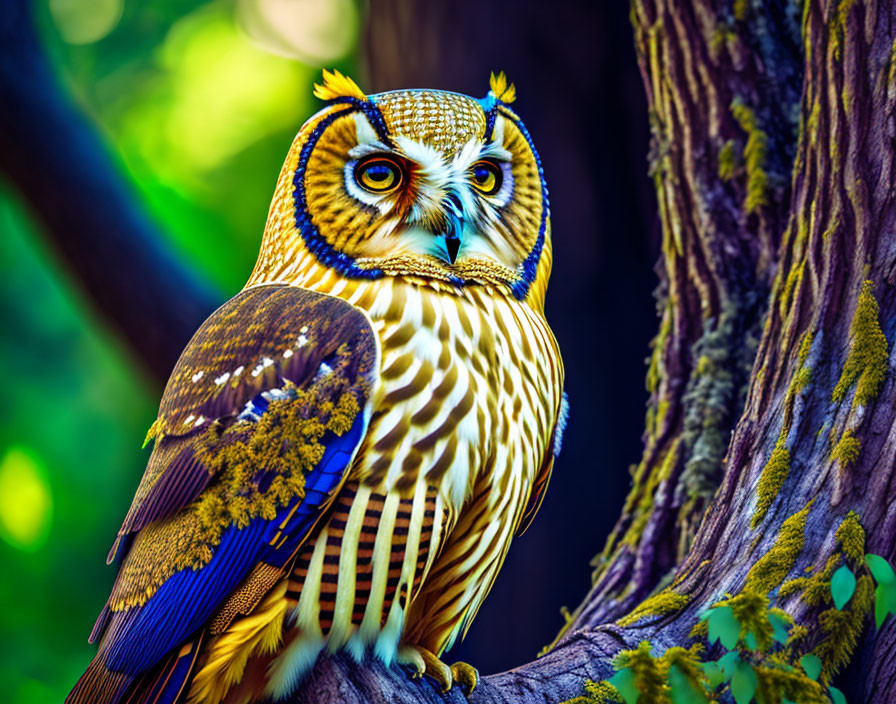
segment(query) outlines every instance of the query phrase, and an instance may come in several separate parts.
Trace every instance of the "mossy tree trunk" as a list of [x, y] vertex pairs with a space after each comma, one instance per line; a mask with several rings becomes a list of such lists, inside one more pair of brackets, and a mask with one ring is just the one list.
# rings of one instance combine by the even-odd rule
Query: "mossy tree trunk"
[[[470, 702], [562, 701], [581, 695], [584, 682], [611, 676], [613, 655], [648, 639], [656, 651], [700, 641], [699, 614], [724, 598], [765, 600], [787, 611], [798, 625], [782, 654], [792, 662], [810, 652], [822, 660], [822, 682], [836, 682], [853, 702], [896, 702], [896, 628], [892, 617], [876, 632], [871, 615], [874, 583], [862, 560], [865, 551], [896, 559], [896, 419], [893, 342], [896, 337], [896, 195], [893, 168], [896, 151], [896, 5], [876, 0], [810, 0], [780, 8], [769, 3], [635, 0], [632, 16], [654, 133], [653, 171], [662, 215], [664, 306], [650, 370], [651, 404], [643, 457], [630, 499], [597, 568], [595, 586], [553, 649], [537, 661], [485, 679]], [[322, 662], [299, 701], [323, 701], [337, 690], [341, 700], [444, 701], [431, 687], [408, 683], [376, 666], [362, 671], [338, 658]], [[841, 610], [832, 606], [831, 575], [844, 564], [858, 576], [852, 597]]]

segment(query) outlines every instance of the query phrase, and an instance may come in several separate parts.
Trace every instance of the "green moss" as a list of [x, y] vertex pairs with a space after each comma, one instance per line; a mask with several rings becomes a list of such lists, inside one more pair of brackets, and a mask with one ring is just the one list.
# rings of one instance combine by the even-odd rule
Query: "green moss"
[[670, 402], [667, 400], [660, 400], [657, 405], [655, 419], [655, 429], [658, 430], [662, 427], [670, 406]]
[[776, 587], [787, 575], [792, 569], [803, 547], [805, 538], [804, 534], [806, 519], [812, 505], [811, 500], [803, 509], [787, 518], [782, 525], [775, 543], [765, 555], [757, 561], [749, 571], [745, 583], [744, 590], [762, 594], [766, 594]]
[[841, 0], [831, 21], [830, 32], [832, 50], [834, 59], [838, 61], [841, 59], [845, 39], [846, 23], [850, 13], [855, 5], [856, 0]]
[[888, 371], [888, 348], [887, 341], [881, 329], [878, 318], [879, 308], [873, 292], [873, 283], [867, 279], [862, 286], [850, 327], [850, 344], [848, 354], [839, 380], [833, 391], [832, 397], [835, 402], [842, 402], [854, 384], [856, 388], [852, 403], [853, 407], [865, 405], [877, 395]]
[[874, 598], [874, 583], [871, 575], [865, 574], [858, 577], [855, 590], [849, 603], [843, 611], [832, 607], [819, 614], [819, 623], [825, 637], [813, 651], [821, 659], [823, 664], [822, 679], [827, 682], [845, 665], [849, 662], [872, 610]]
[[801, 368], [805, 363], [808, 357], [814, 337], [813, 331], [807, 330], [802, 339], [798, 353], [798, 364]]
[[740, 155], [737, 150], [735, 141], [729, 139], [723, 145], [719, 152], [718, 159], [718, 174], [721, 179], [725, 181], [729, 180], [733, 177], [740, 160]]
[[820, 112], [821, 107], [819, 99], [815, 99], [813, 102], [807, 125], [810, 146], [814, 147], [816, 143], [818, 133]]
[[771, 667], [760, 665], [753, 667], [758, 682], [756, 702], [780, 702], [786, 699], [792, 702], [800, 702], [800, 704], [828, 704], [829, 700], [822, 685], [810, 679], [798, 668]]
[[664, 350], [666, 341], [671, 331], [672, 323], [672, 313], [671, 306], [667, 306], [663, 315], [658, 333], [651, 343], [652, 350], [647, 374], [646, 383], [647, 391], [653, 394], [658, 390], [662, 376], [662, 357]]
[[[660, 483], [668, 478], [676, 466], [680, 439], [676, 439], [664, 454], [658, 465], [653, 467], [652, 472], [643, 460], [634, 473], [634, 485], [626, 500], [623, 512], [627, 515], [634, 515], [633, 520], [622, 539], [622, 544], [636, 547], [650, 518], [655, 495]], [[609, 540], [602, 555], [608, 557], [611, 544]]]
[[760, 128], [758, 119], [754, 111], [750, 108], [739, 98], [735, 98], [731, 105], [731, 111], [734, 118], [747, 135], [747, 141], [744, 152], [747, 175], [747, 193], [744, 205], [746, 212], [754, 212], [767, 203], [766, 194], [768, 186], [768, 176], [765, 169], [768, 139], [767, 134]]
[[837, 232], [842, 224], [842, 220], [838, 211], [831, 218], [827, 226], [822, 234], [822, 239], [826, 242], [830, 240], [833, 234]]
[[750, 6], [749, 0], [734, 0], [733, 7], [733, 12], [736, 20], [741, 21], [746, 20]]
[[752, 633], [756, 639], [756, 649], [767, 651], [772, 647], [773, 639], [773, 628], [768, 618], [770, 603], [767, 595], [746, 589], [742, 592], [715, 605], [720, 607], [729, 606], [741, 627], [741, 639], [745, 638], [747, 633]]
[[628, 668], [633, 671], [637, 688], [640, 694], [639, 699], [650, 702], [661, 702], [666, 692], [666, 674], [669, 667], [661, 660], [653, 657], [651, 643], [645, 640], [640, 643], [636, 649], [619, 652], [614, 661], [614, 666], [620, 669]]
[[779, 314], [782, 321], [787, 319], [792, 302], [794, 293], [801, 282], [805, 265], [805, 259], [792, 266], [785, 281], [779, 302]]
[[800, 593], [802, 601], [811, 606], [827, 605], [832, 603], [830, 584], [833, 574], [843, 562], [844, 554], [853, 562], [853, 566], [857, 568], [863, 564], [865, 545], [865, 532], [858, 515], [854, 511], [850, 511], [838, 527], [834, 535], [843, 550], [834, 553], [828, 557], [824, 567], [812, 576], [813, 568], [807, 566], [806, 571], [810, 576], [799, 577], [782, 584], [779, 590], [781, 596], [790, 596]]
[[851, 430], [847, 430], [842, 435], [839, 441], [832, 451], [832, 458], [839, 463], [841, 470], [845, 470], [857, 459], [860, 452], [860, 441], [855, 436]]
[[617, 689], [606, 681], [598, 682], [588, 680], [584, 683], [585, 695], [564, 701], [560, 704], [601, 704], [618, 703], [622, 704], [624, 701]]
[[849, 512], [835, 533], [835, 537], [842, 547], [844, 552], [857, 566], [863, 563], [865, 551], [865, 541], [866, 535], [858, 515], [854, 510]]
[[751, 526], [754, 530], [759, 526], [781, 489], [789, 473], [790, 467], [790, 454], [784, 443], [783, 437], [780, 436], [760, 476], [757, 491], [757, 504], [751, 522]]
[[838, 551], [828, 558], [823, 569], [812, 576], [795, 578], [782, 584], [779, 590], [779, 595], [785, 597], [799, 594], [802, 601], [811, 606], [819, 606], [833, 601], [830, 591], [830, 582], [834, 572], [842, 561], [842, 554]]
[[629, 626], [649, 616], [660, 616], [683, 609], [689, 602], [691, 598], [689, 595], [679, 594], [668, 589], [647, 598], [631, 612], [616, 623], [621, 626]]

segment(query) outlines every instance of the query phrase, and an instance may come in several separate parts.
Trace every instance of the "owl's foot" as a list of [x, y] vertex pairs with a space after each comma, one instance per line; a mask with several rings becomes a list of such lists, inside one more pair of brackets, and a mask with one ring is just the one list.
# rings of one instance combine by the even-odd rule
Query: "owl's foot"
[[425, 675], [436, 681], [440, 686], [443, 692], [450, 690], [455, 683], [464, 687], [471, 693], [478, 683], [478, 673], [476, 669], [465, 663], [457, 663], [449, 667], [437, 656], [427, 649], [420, 646], [404, 644], [398, 647], [397, 661], [401, 664], [412, 668], [412, 677], [417, 678]]
[[477, 669], [467, 663], [461, 662], [457, 662], [450, 666], [455, 684], [460, 686], [466, 688], [468, 695], [473, 693], [479, 682], [479, 674]]

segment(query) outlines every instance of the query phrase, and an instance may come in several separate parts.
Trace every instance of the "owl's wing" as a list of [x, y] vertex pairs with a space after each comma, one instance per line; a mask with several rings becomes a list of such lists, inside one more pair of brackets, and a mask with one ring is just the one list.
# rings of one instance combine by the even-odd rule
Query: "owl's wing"
[[543, 459], [542, 464], [533, 484], [529, 500], [515, 531], [515, 535], [519, 537], [529, 528], [543, 501], [545, 493], [551, 477], [554, 462], [561, 450], [563, 434], [567, 423], [569, 405], [567, 396], [565, 392], [561, 396], [561, 401], [553, 431], [550, 446]]
[[67, 700], [71, 703], [135, 701], [175, 701], [192, 668], [205, 626], [219, 633], [237, 615], [249, 612], [273, 585], [326, 509], [343, 481], [366, 430], [378, 365], [378, 344], [367, 315], [340, 299], [288, 286], [271, 285], [245, 290], [215, 312], [199, 329], [178, 362], [163, 396], [159, 416], [149, 434], [156, 442], [144, 476], [109, 556], [122, 562], [112, 593], [94, 628], [91, 639], [101, 638], [98, 654]]

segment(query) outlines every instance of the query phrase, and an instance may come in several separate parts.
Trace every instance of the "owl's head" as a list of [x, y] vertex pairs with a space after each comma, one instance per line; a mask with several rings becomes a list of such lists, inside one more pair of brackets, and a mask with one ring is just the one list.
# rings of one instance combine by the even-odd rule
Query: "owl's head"
[[355, 279], [402, 277], [449, 288], [480, 284], [494, 286], [522, 299], [542, 299], [550, 268], [550, 234], [548, 196], [538, 155], [525, 126], [509, 106], [516, 92], [502, 74], [492, 75], [489, 94], [482, 100], [455, 93], [430, 90], [402, 90], [367, 96], [348, 77], [324, 71], [324, 83], [315, 87], [315, 95], [328, 103], [301, 128], [285, 161], [270, 211], [261, 250], [250, 284], [274, 281], [306, 282], [315, 272]]

